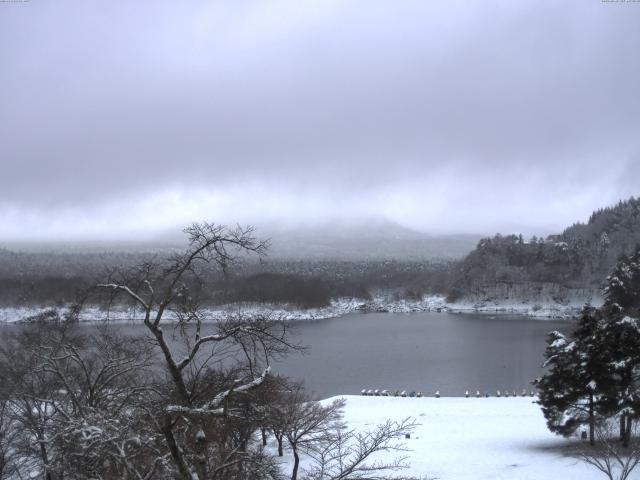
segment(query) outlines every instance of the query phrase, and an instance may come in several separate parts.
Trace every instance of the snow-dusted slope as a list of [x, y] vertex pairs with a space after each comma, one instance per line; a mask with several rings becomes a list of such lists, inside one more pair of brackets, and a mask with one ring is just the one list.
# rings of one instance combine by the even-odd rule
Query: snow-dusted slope
[[[563, 455], [563, 448], [570, 442], [551, 433], [547, 429], [539, 406], [529, 398], [414, 398], [346, 396], [345, 420], [351, 428], [366, 430], [389, 419], [400, 420], [408, 416], [413, 417], [421, 424], [405, 443], [412, 451], [407, 454], [411, 469], [402, 473], [442, 480], [475, 480], [482, 479], [511, 480], [600, 480], [603, 474], [577, 460]], [[286, 453], [285, 462], [289, 461], [290, 454]], [[384, 454], [389, 458], [393, 458], [393, 454]]]

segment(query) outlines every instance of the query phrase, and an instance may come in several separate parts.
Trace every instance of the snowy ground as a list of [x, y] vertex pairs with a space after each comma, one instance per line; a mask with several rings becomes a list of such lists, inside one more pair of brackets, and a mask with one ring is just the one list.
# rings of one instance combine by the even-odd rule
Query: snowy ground
[[[563, 450], [570, 442], [551, 433], [547, 429], [540, 408], [530, 397], [504, 398], [412, 398], [344, 396], [347, 401], [345, 419], [351, 428], [366, 430], [389, 419], [400, 420], [408, 416], [414, 417], [420, 424], [405, 443], [412, 451], [408, 453], [411, 469], [403, 472], [420, 478], [462, 480], [494, 479], [515, 480], [594, 480], [604, 478], [600, 472], [576, 459], [563, 455]], [[290, 462], [290, 454], [285, 451], [285, 461]], [[640, 471], [630, 479], [640, 478]], [[393, 458], [394, 454], [389, 453], [388, 458]], [[330, 402], [333, 398], [322, 401]]]
[[[355, 312], [382, 312], [405, 313], [434, 311], [439, 312], [464, 313], [516, 314], [539, 318], [571, 318], [576, 316], [583, 305], [580, 301], [564, 305], [554, 303], [546, 304], [519, 303], [514, 301], [484, 303], [480, 304], [462, 301], [454, 303], [447, 303], [444, 296], [435, 295], [416, 300], [394, 300], [381, 294], [367, 301], [350, 298], [334, 299], [329, 306], [320, 308], [300, 309], [293, 306], [255, 304], [225, 305], [214, 308], [207, 312], [207, 318], [211, 321], [219, 321], [233, 314], [253, 315], [268, 314], [274, 317], [289, 320], [315, 320], [340, 317]], [[19, 308], [0, 308], [0, 323], [10, 323], [24, 321], [47, 309], [46, 307], [21, 307]], [[85, 306], [81, 320], [90, 321], [103, 320], [106, 316], [106, 312], [94, 306]], [[131, 311], [112, 309], [109, 313], [109, 319], [113, 321], [131, 320]], [[166, 312], [165, 318], [171, 320], [171, 312]]]

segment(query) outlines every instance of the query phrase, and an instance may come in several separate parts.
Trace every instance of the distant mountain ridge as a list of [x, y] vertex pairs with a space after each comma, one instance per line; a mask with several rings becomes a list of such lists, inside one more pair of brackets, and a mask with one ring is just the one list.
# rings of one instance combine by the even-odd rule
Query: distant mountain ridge
[[385, 259], [412, 260], [427, 259], [460, 259], [471, 251], [481, 237], [472, 234], [431, 235], [413, 230], [391, 221], [380, 219], [370, 221], [350, 222], [327, 222], [316, 225], [299, 228], [291, 227], [271, 228], [267, 227], [257, 231], [265, 232], [271, 240], [270, 258], [289, 258], [350, 260]]
[[[439, 259], [446, 260], [461, 259], [476, 247], [481, 235], [475, 234], [432, 235], [414, 230], [383, 218], [336, 220], [302, 224], [256, 224], [254, 234], [258, 239], [270, 239], [268, 257], [272, 259], [345, 260], [361, 261], [366, 260], [430, 260]], [[15, 252], [74, 254], [129, 253], [161, 253], [166, 250], [180, 249], [186, 246], [185, 236], [178, 228], [157, 234], [148, 239], [122, 242], [108, 241], [0, 243], [0, 248], [4, 247]]]

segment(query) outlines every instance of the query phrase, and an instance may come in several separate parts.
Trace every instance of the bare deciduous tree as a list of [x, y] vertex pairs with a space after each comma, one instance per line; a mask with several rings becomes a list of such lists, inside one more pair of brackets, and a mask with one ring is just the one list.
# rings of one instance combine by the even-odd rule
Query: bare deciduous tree
[[3, 397], [0, 401], [0, 480], [18, 478], [24, 459], [17, 448], [17, 444], [19, 440], [19, 428], [12, 414], [12, 409], [11, 402]]
[[[211, 478], [223, 466], [230, 479], [232, 464], [241, 477], [244, 464], [252, 461], [244, 440], [238, 445], [222, 442], [217, 433], [223, 430], [220, 419], [241, 418], [246, 414], [234, 404], [234, 400], [261, 386], [269, 374], [271, 358], [298, 348], [288, 340], [286, 324], [266, 317], [251, 318], [235, 317], [222, 322], [212, 322], [201, 304], [202, 293], [207, 287], [203, 279], [203, 271], [216, 266], [224, 271], [241, 255], [250, 254], [264, 255], [267, 244], [254, 238], [252, 228], [231, 228], [202, 222], [185, 229], [189, 241], [187, 249], [164, 262], [156, 260], [145, 262], [135, 269], [124, 272], [112, 272], [108, 281], [97, 286], [119, 296], [124, 296], [142, 316], [142, 322], [159, 350], [170, 381], [164, 400], [164, 409], [155, 412], [155, 420], [159, 425], [171, 458], [179, 477], [188, 480]], [[236, 376], [214, 387], [202, 381], [214, 365], [227, 361], [244, 367], [235, 371]], [[181, 351], [172, 346], [165, 331], [168, 316], [178, 324], [177, 332], [182, 343]], [[222, 464], [212, 464], [211, 459], [221, 459]]]
[[[363, 478], [365, 471], [383, 479], [383, 472], [402, 468], [402, 459], [387, 464], [368, 461], [375, 452], [402, 449], [391, 440], [413, 427], [410, 423], [388, 423], [365, 435], [346, 431], [340, 420], [343, 401], [325, 405], [308, 400], [300, 387], [270, 375], [271, 360], [302, 348], [289, 340], [288, 324], [268, 316], [211, 318], [204, 302], [212, 268], [226, 270], [237, 257], [247, 254], [263, 255], [266, 244], [253, 239], [251, 229], [231, 229], [206, 223], [193, 225], [186, 230], [190, 240], [185, 251], [165, 259], [154, 257], [126, 270], [112, 270], [93, 293], [107, 300], [107, 316], [112, 305], [129, 308], [132, 321], [140, 321], [147, 335], [143, 339], [121, 335], [110, 322], [90, 327], [78, 326], [84, 303], [79, 303], [62, 316], [54, 309], [4, 343], [0, 351], [1, 392], [5, 407], [0, 415], [0, 469], [17, 468], [17, 478], [36, 475], [47, 480], [73, 478], [149, 480], [153, 478], [179, 478], [185, 480], [281, 480], [281, 465], [265, 446], [267, 428], [281, 441], [286, 438], [294, 453], [293, 480], [297, 479], [301, 451], [322, 460], [320, 469], [311, 469], [310, 476], [322, 472], [333, 474], [313, 478]], [[10, 449], [2, 442], [10, 438]]]
[[149, 392], [155, 390], [149, 381], [152, 372], [144, 370], [150, 365], [151, 356], [149, 346], [139, 339], [125, 337], [104, 326], [81, 330], [76, 324], [58, 318], [58, 322], [28, 326], [7, 341], [0, 352], [0, 364], [5, 380], [5, 396], [12, 425], [13, 447], [22, 461], [17, 475], [41, 473], [44, 478], [52, 480], [69, 476], [75, 477], [144, 479], [153, 477], [159, 470], [161, 461], [157, 460], [158, 442], [147, 420], [144, 405]]
[[308, 451], [329, 440], [329, 432], [343, 427], [340, 422], [345, 404], [344, 399], [338, 399], [325, 406], [317, 402], [309, 400], [300, 386], [287, 395], [282, 405], [281, 417], [284, 421], [284, 435], [292, 451], [294, 458], [291, 480], [297, 479], [300, 462], [300, 450]]
[[596, 426], [595, 431], [596, 441], [594, 446], [584, 444], [579, 446], [573, 451], [573, 455], [600, 471], [608, 480], [627, 480], [640, 462], [640, 441], [638, 437], [638, 429], [634, 425], [626, 446], [620, 438], [616, 426], [611, 422], [605, 420]]
[[[394, 473], [406, 468], [406, 457], [402, 455], [407, 449], [400, 439], [413, 431], [417, 424], [410, 418], [397, 422], [388, 421], [377, 426], [372, 431], [362, 432], [347, 428], [342, 419], [343, 411], [346, 404], [345, 399], [338, 399], [324, 405], [320, 402], [310, 400], [300, 383], [289, 383], [269, 405], [267, 417], [269, 426], [278, 442], [279, 456], [283, 453], [282, 439], [286, 439], [294, 457], [291, 479], [297, 480], [301, 469], [301, 454], [305, 454], [311, 462], [306, 468], [302, 468], [303, 478], [311, 480], [328, 480], [410, 478], [396, 475]], [[389, 461], [381, 461], [375, 456], [385, 452], [393, 452], [400, 454]]]
[[[406, 457], [402, 454], [408, 451], [400, 439], [414, 430], [417, 425], [412, 419], [407, 418], [399, 422], [388, 421], [367, 432], [361, 432], [339, 428], [329, 433], [328, 438], [324, 442], [315, 444], [308, 452], [314, 461], [312, 466], [307, 470], [305, 478], [311, 480], [356, 480], [407, 479], [412, 478], [394, 473], [407, 468]], [[375, 455], [384, 452], [394, 452], [398, 454], [389, 461], [377, 460]]]

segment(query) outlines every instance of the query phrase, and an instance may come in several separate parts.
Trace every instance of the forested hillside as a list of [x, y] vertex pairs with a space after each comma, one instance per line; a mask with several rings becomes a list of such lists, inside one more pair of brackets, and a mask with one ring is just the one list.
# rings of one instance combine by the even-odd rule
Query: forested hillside
[[606, 275], [610, 273], [620, 256], [630, 254], [640, 242], [640, 198], [633, 197], [614, 206], [601, 209], [593, 213], [586, 224], [580, 223], [575, 224], [565, 230], [562, 234], [562, 238], [579, 262], [580, 268], [579, 274], [587, 281], [601, 283]]
[[524, 239], [521, 235], [499, 235], [481, 240], [476, 249], [461, 261], [453, 276], [450, 294], [452, 298], [479, 293], [493, 288], [497, 285], [536, 285], [553, 284], [564, 289], [587, 289], [595, 292], [599, 290], [607, 275], [613, 268], [621, 255], [631, 253], [640, 242], [640, 199], [631, 198], [614, 206], [601, 209], [593, 213], [587, 223], [576, 223], [560, 234], [541, 238]]

